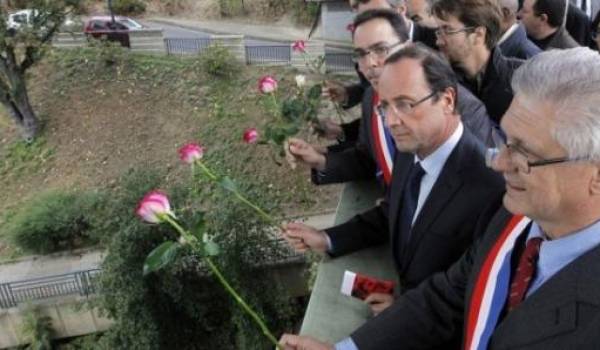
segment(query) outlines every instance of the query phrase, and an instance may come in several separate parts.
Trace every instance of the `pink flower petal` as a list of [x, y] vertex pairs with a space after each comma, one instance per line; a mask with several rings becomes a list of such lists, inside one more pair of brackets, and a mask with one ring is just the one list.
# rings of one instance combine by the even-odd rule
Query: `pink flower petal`
[[204, 148], [200, 145], [196, 143], [190, 143], [185, 145], [179, 149], [179, 156], [182, 161], [188, 164], [191, 164], [197, 160], [202, 159], [204, 152]]
[[243, 139], [245, 143], [249, 144], [253, 144], [257, 142], [259, 137], [259, 134], [256, 128], [249, 128], [247, 129], [246, 129], [243, 135]]

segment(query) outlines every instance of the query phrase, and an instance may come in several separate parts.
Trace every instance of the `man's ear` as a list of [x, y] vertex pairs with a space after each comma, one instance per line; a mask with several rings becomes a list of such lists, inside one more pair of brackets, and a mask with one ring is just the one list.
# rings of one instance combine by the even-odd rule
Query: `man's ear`
[[596, 163], [595, 166], [595, 173], [594, 173], [590, 183], [590, 194], [596, 196], [600, 195], [600, 163]]
[[397, 7], [397, 11], [402, 17], [406, 17], [407, 13], [407, 6], [405, 5], [401, 5]]
[[444, 113], [450, 114], [454, 114], [456, 107], [455, 109], [457, 99], [456, 98], [456, 90], [451, 87], [447, 87], [441, 95], [441, 99], [444, 104]]
[[474, 29], [473, 33], [475, 35], [476, 39], [477, 42], [483, 44], [481, 45], [485, 45], [486, 41], [487, 31], [488, 30], [484, 27], [481, 26]]
[[508, 9], [503, 7], [501, 10], [502, 12], [503, 18], [506, 19], [510, 17], [511, 15], [511, 11]]
[[540, 19], [542, 21], [546, 23], [548, 23], [548, 18], [547, 14], [542, 14], [538, 16]]

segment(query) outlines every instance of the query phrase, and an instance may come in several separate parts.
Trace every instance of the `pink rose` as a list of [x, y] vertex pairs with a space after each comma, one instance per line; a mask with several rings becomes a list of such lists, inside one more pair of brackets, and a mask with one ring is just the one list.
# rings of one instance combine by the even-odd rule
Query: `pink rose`
[[257, 142], [259, 137], [259, 134], [256, 128], [249, 128], [244, 131], [243, 138], [244, 142], [248, 144], [253, 144]]
[[259, 86], [258, 84], [259, 91], [265, 94], [271, 93], [275, 91], [277, 89], [278, 83], [273, 76], [268, 75], [263, 77], [259, 80]]
[[189, 143], [180, 148], [178, 152], [181, 160], [188, 164], [191, 164], [198, 160], [202, 159], [204, 152], [204, 148], [196, 143]]
[[292, 46], [292, 50], [296, 52], [304, 53], [306, 48], [305, 41], [301, 40], [297, 40], [299, 41], [295, 41]]
[[149, 223], [159, 223], [163, 221], [162, 216], [166, 215], [175, 216], [171, 210], [168, 198], [163, 192], [157, 190], [147, 193], [139, 203], [135, 211], [137, 215], [145, 221]]

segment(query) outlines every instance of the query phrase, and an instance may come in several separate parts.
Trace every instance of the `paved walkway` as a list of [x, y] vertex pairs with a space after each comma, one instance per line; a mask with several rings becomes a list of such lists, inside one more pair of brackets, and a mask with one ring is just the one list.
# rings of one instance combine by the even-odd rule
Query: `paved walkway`
[[[217, 20], [194, 20], [166, 17], [151, 17], [145, 19], [150, 21], [192, 29], [219, 34], [242, 34], [246, 36], [267, 40], [282, 41], [286, 41], [307, 40], [310, 29], [287, 26], [283, 26], [260, 24], [255, 24], [241, 23], [225, 19]], [[325, 44], [332, 47], [347, 48], [351, 47], [351, 42], [345, 42], [326, 40]]]
[[[65, 274], [77, 271], [98, 268], [107, 252], [100, 250], [91, 250], [87, 249], [72, 253], [68, 252], [64, 252], [42, 256], [31, 256], [22, 258], [15, 262], [0, 264], [0, 283], [10, 282], [49, 276]], [[304, 223], [321, 229], [331, 226], [334, 221], [334, 214], [331, 212], [309, 217]]]

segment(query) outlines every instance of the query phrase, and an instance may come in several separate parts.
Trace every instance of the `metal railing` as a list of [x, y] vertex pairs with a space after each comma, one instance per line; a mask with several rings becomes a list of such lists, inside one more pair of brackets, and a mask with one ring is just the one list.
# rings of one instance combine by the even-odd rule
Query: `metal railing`
[[353, 62], [351, 53], [325, 53], [325, 65], [328, 73], [336, 73], [354, 71], [355, 69], [355, 63]]
[[164, 38], [165, 48], [168, 55], [175, 54], [183, 55], [190, 54], [198, 54], [200, 53], [211, 45], [212, 41], [210, 38]]
[[0, 308], [9, 308], [17, 306], [20, 303], [63, 296], [78, 294], [86, 297], [97, 292], [97, 278], [101, 270], [99, 269], [91, 269], [64, 274], [11, 282], [0, 284]]
[[279, 64], [283, 65], [287, 65], [291, 63], [291, 49], [290, 45], [275, 45], [271, 46], [245, 46], [246, 65], [275, 65]]
[[[251, 65], [292, 65], [292, 53], [291, 44], [286, 45], [244, 45], [245, 57], [246, 64]], [[210, 38], [165, 38], [164, 41], [167, 54], [172, 55], [193, 55], [200, 54], [212, 44], [213, 40]], [[334, 73], [353, 72], [355, 64], [352, 60], [350, 53], [337, 53], [325, 52], [325, 63], [328, 73]]]

